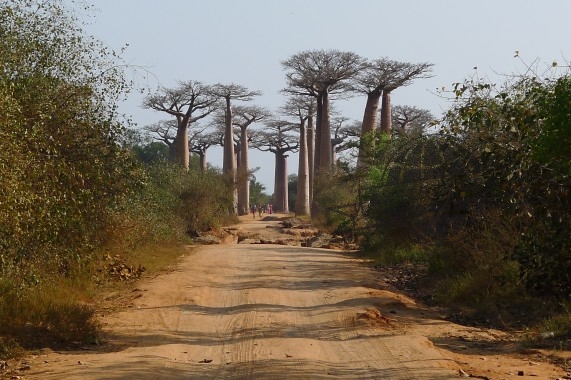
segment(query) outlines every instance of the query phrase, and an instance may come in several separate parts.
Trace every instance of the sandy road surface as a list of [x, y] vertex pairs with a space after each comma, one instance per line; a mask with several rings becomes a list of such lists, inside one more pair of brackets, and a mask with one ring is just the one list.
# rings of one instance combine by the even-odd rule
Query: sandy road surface
[[[375, 273], [347, 254], [321, 249], [274, 245], [231, 244], [227, 245], [204, 246], [184, 259], [175, 271], [141, 283], [133, 293], [133, 307], [103, 318], [109, 344], [88, 351], [53, 353], [38, 356], [24, 378], [29, 379], [259, 379], [273, 378], [296, 379], [345, 378], [356, 379], [457, 379], [460, 367], [447, 352], [436, 348], [427, 337], [429, 333], [444, 336], [449, 329], [449, 323], [440, 320], [405, 297], [383, 289]], [[248, 222], [239, 226], [245, 230], [267, 233], [266, 222], [243, 219]]]

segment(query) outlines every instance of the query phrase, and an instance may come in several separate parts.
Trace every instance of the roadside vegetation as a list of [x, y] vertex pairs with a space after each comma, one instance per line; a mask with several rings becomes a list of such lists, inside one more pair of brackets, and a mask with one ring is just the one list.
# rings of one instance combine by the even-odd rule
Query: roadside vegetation
[[[532, 67], [526, 75], [508, 76], [505, 83], [498, 86], [475, 77], [454, 85], [451, 95], [455, 103], [431, 133], [373, 133], [364, 138], [363, 165], [354, 170], [340, 171], [323, 186], [331, 190], [345, 177], [345, 191], [325, 191], [321, 195], [323, 209], [345, 210], [345, 217], [339, 221], [339, 213], [325, 212], [325, 223], [357, 236], [366, 254], [381, 264], [415, 263], [425, 270], [424, 281], [417, 285], [430, 295], [428, 301], [453, 309], [471, 319], [517, 330], [528, 329], [530, 337], [548, 336], [563, 340], [571, 338], [571, 206], [569, 195], [571, 183], [571, 79], [567, 69], [559, 69], [555, 63], [544, 75], [538, 75]], [[356, 226], [352, 231], [343, 227]]]
[[72, 11], [58, 1], [42, 2], [19, 1], [0, 1], [0, 167], [0, 359], [15, 356], [29, 349], [45, 347], [72, 347], [97, 340], [98, 325], [94, 317], [97, 296], [111, 284], [130, 281], [145, 271], [155, 273], [173, 262], [173, 257], [184, 254], [188, 236], [224, 223], [232, 203], [232, 193], [223, 177], [213, 169], [204, 173], [168, 164], [153, 144], [133, 145], [128, 123], [117, 112], [117, 105], [133, 85], [125, 80], [125, 66], [119, 55], [84, 34]]

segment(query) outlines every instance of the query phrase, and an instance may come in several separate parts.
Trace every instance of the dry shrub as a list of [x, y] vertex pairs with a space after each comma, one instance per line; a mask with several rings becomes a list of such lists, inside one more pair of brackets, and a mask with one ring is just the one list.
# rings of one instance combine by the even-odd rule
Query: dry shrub
[[504, 300], [515, 295], [521, 288], [518, 263], [512, 259], [512, 254], [519, 241], [515, 226], [497, 210], [491, 210], [479, 217], [477, 221], [472, 227], [463, 229], [448, 238], [443, 246], [432, 254], [429, 264], [429, 270], [432, 276], [440, 278], [438, 294], [438, 298], [445, 303], [463, 304], [476, 308], [484, 308], [495, 304], [499, 300]]
[[5, 357], [17, 355], [19, 346], [29, 349], [48, 347], [68, 348], [95, 341], [98, 327], [95, 317], [95, 308], [84, 301], [85, 294], [89, 292], [79, 282], [66, 279], [61, 279], [50, 283], [42, 283], [22, 289], [20, 284], [3, 280], [0, 292], [0, 333], [4, 338]]

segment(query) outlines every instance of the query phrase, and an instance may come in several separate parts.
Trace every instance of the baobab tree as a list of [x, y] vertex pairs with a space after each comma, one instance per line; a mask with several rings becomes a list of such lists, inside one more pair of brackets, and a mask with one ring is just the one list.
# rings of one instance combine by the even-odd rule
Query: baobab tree
[[280, 120], [273, 120], [266, 123], [264, 129], [258, 133], [252, 145], [262, 151], [269, 151], [275, 155], [275, 170], [274, 193], [275, 203], [274, 208], [276, 212], [281, 212], [285, 213], [289, 212], [288, 199], [288, 176], [287, 161], [288, 153], [297, 151], [299, 145], [297, 137], [293, 135], [292, 131], [297, 127], [288, 121]]
[[296, 117], [300, 135], [299, 142], [299, 154], [297, 180], [297, 187], [295, 213], [297, 215], [310, 215], [312, 172], [310, 168], [310, 155], [313, 160], [313, 117], [315, 110], [315, 103], [309, 97], [295, 96], [290, 98], [286, 104], [282, 109], [283, 114], [289, 116]]
[[177, 124], [176, 120], [164, 120], [151, 124], [147, 125], [142, 129], [154, 140], [159, 141], [167, 145], [168, 149], [168, 158], [170, 162], [176, 162], [176, 151], [174, 143], [176, 136]]
[[392, 91], [398, 88], [406, 86], [412, 83], [414, 79], [431, 77], [430, 73], [432, 69], [433, 64], [429, 63], [417, 63], [419, 64], [404, 63], [394, 78], [392, 78], [383, 90], [382, 97], [381, 111], [380, 130], [384, 133], [390, 133], [392, 126], [392, 121], [391, 102], [390, 98]]
[[[251, 100], [255, 96], [261, 95], [261, 92], [257, 91], [252, 91], [241, 85], [233, 84], [219, 84], [213, 85], [212, 92], [225, 101], [225, 125], [223, 155], [223, 172], [229, 176], [236, 190], [234, 194], [235, 201], [234, 204], [236, 208], [238, 199], [236, 185], [237, 165], [235, 157], [235, 153], [233, 137], [233, 123], [232, 100], [247, 101]], [[235, 208], [232, 213], [238, 213]]]
[[426, 129], [431, 127], [435, 121], [435, 118], [429, 110], [420, 108], [413, 106], [408, 106], [395, 106], [392, 110], [392, 124], [396, 127], [395, 130], [397, 133], [416, 134], [420, 134], [426, 131]]
[[364, 93], [367, 97], [362, 123], [361, 136], [376, 130], [379, 124], [377, 117], [379, 109], [381, 97], [384, 89], [391, 83], [401, 69], [404, 63], [384, 58], [372, 60], [365, 63], [363, 69], [355, 78], [353, 82], [353, 89], [357, 92]]
[[[391, 129], [391, 123], [390, 94], [394, 89], [410, 84], [414, 79], [422, 77], [428, 77], [432, 64], [426, 63], [414, 64], [396, 61], [384, 58], [374, 60], [364, 63], [363, 70], [353, 79], [353, 90], [359, 92], [366, 94], [367, 98], [363, 118], [361, 129], [361, 138], [370, 133], [377, 130], [379, 126], [377, 116], [379, 112], [379, 104], [382, 99], [380, 128], [382, 132], [389, 133]], [[359, 153], [359, 160], [362, 155], [362, 150]], [[361, 145], [360, 150], [364, 149]]]
[[233, 120], [233, 125], [239, 128], [240, 134], [238, 145], [240, 149], [239, 153], [238, 168], [238, 215], [248, 215], [250, 208], [249, 202], [250, 194], [249, 187], [250, 183], [249, 178], [249, 142], [248, 129], [252, 124], [269, 118], [272, 115], [268, 109], [258, 106], [234, 106], [233, 111], [234, 115]]
[[208, 131], [208, 128], [204, 128], [192, 134], [189, 139], [189, 146], [190, 152], [198, 155], [199, 159], [199, 164], [201, 173], [206, 172], [207, 168], [207, 162], [206, 158], [207, 150], [212, 146], [218, 144], [220, 137], [218, 133], [214, 131]]
[[175, 154], [176, 161], [186, 168], [189, 167], [188, 129], [191, 124], [207, 116], [216, 109], [218, 97], [211, 91], [211, 87], [204, 84], [198, 81], [180, 81], [177, 88], [163, 88], [156, 94], [147, 96], [143, 102], [143, 107], [166, 113], [175, 117], [177, 124], [176, 135], [173, 146]]
[[330, 94], [335, 93], [343, 93], [350, 89], [349, 82], [363, 67], [364, 59], [354, 53], [335, 50], [312, 50], [301, 52], [282, 62], [282, 66], [287, 70], [286, 77], [288, 87], [284, 91], [293, 94], [311, 96], [316, 98], [317, 117], [315, 171], [318, 172], [330, 170], [332, 166], [331, 157], [330, 103]]
[[337, 159], [337, 153], [350, 148], [355, 138], [360, 136], [361, 123], [357, 122], [348, 123], [351, 119], [341, 116], [337, 116], [332, 121], [332, 135], [331, 142], [332, 160], [335, 166]]

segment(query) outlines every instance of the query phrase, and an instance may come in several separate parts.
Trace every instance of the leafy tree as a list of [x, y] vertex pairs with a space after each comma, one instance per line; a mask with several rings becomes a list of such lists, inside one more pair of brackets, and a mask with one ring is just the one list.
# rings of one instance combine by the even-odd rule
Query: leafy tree
[[271, 197], [265, 192], [266, 188], [263, 184], [259, 183], [254, 176], [251, 176], [250, 183], [250, 204], [262, 205], [266, 205], [271, 203]]
[[571, 184], [568, 170], [570, 149], [568, 144], [559, 144], [569, 140], [569, 118], [571, 107], [568, 101], [571, 88], [568, 76], [564, 75], [556, 79], [548, 79], [535, 76], [516, 77], [499, 89], [491, 84], [475, 81], [467, 81], [455, 84], [456, 106], [447, 115], [442, 135], [448, 145], [457, 147], [456, 159], [448, 162], [441, 185], [437, 189], [437, 198], [441, 204], [447, 205], [445, 216], [449, 218], [462, 213], [463, 225], [472, 228], [483, 228], [489, 214], [499, 211], [503, 224], [509, 224], [518, 238], [511, 249], [512, 258], [520, 264], [521, 275], [528, 288], [545, 295], [556, 295], [568, 297], [571, 293], [571, 261], [569, 257], [571, 222], [569, 201], [566, 195]]
[[142, 162], [147, 165], [162, 162], [167, 162], [168, 158], [169, 151], [167, 145], [161, 142], [154, 141], [141, 146], [135, 146], [132, 148], [138, 160]]
[[47, 2], [22, 0], [8, 1], [0, 1], [0, 114], [2, 121], [0, 161], [0, 272], [13, 264], [41, 260], [58, 265], [63, 273], [67, 273], [70, 265], [90, 253], [105, 238], [100, 233], [109, 222], [108, 216], [112, 209], [119, 205], [137, 182], [140, 171], [131, 159], [129, 151], [120, 145], [123, 130], [117, 122], [116, 105], [130, 86], [123, 76], [124, 65], [119, 57], [96, 40], [84, 34], [72, 11], [60, 1]]

